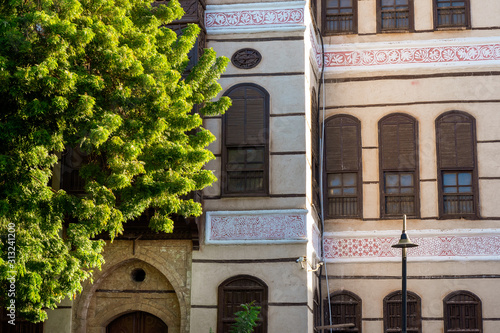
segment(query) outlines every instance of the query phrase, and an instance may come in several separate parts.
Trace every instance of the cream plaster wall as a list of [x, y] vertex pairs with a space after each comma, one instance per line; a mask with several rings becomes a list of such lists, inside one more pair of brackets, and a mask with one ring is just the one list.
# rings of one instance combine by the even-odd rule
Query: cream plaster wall
[[376, 13], [376, 0], [358, 0], [358, 34], [376, 33], [377, 20]]
[[302, 154], [298, 155], [273, 155], [270, 159], [270, 194], [304, 194], [305, 197], [305, 182], [306, 164], [305, 155]]
[[420, 212], [422, 218], [434, 218], [439, 215], [438, 209], [438, 194], [437, 181], [433, 181], [429, 182], [420, 182], [420, 197], [422, 198], [420, 202]]
[[499, 219], [500, 215], [500, 206], [498, 203], [498, 191], [500, 187], [500, 179], [499, 178], [491, 180], [480, 180], [479, 186], [480, 190], [479, 197], [480, 195], [480, 207], [482, 217], [487, 217]]
[[306, 254], [306, 242], [298, 244], [266, 245], [227, 245], [223, 246], [205, 245], [198, 251], [193, 253], [192, 301], [193, 307], [191, 321], [192, 332], [201, 332], [209, 327], [216, 329], [217, 303], [218, 287], [222, 282], [231, 277], [242, 274], [247, 274], [258, 278], [264, 281], [269, 289], [268, 301], [269, 303], [268, 332], [275, 332], [281, 331], [285, 328], [291, 332], [307, 332], [308, 309], [305, 305], [289, 306], [282, 306], [286, 303], [302, 303], [307, 302], [308, 293], [306, 272], [294, 259], [286, 262], [270, 262], [269, 259], [288, 258], [295, 259]]
[[306, 151], [306, 146], [305, 139], [306, 141], [305, 117], [301, 115], [299, 116], [271, 117], [270, 121], [272, 136], [270, 151], [273, 152], [295, 152]]
[[500, 8], [496, 0], [470, 0], [471, 14], [471, 23], [474, 28], [481, 27], [487, 27], [489, 28], [494, 27], [498, 27], [498, 18], [500, 15]]
[[434, 29], [433, 16], [433, 0], [418, 0], [414, 2], [414, 13], [415, 17], [414, 24], [415, 31], [426, 31]]
[[[379, 188], [379, 184], [363, 184], [363, 218], [368, 219], [372, 219], [380, 217], [380, 210], [379, 205], [380, 201], [379, 194], [380, 196]], [[338, 231], [336, 225], [333, 230]]]
[[[380, 220], [376, 217], [371, 220], [371, 216], [365, 212], [364, 219], [367, 220], [353, 219], [329, 219], [325, 221], [325, 232], [361, 231], [401, 231], [402, 223], [401, 219], [387, 220]], [[409, 226], [409, 230], [433, 230], [438, 229], [447, 230], [472, 229], [498, 229], [498, 220], [494, 219], [471, 220], [460, 219], [456, 220], [441, 220], [433, 218], [427, 219], [408, 219]], [[379, 196], [378, 188], [374, 191], [374, 195]], [[378, 215], [378, 207], [377, 205], [377, 217]], [[364, 198], [367, 197], [365, 193]]]
[[[216, 50], [218, 56], [224, 56], [230, 59], [237, 50], [244, 48], [252, 48], [256, 50], [261, 54], [262, 58], [261, 62], [254, 68], [250, 69], [240, 69], [235, 67], [230, 61], [224, 74], [225, 75], [260, 73], [279, 73], [304, 72], [304, 59], [301, 57], [291, 57], [290, 54], [299, 55], [304, 53], [304, 40], [283, 40], [278, 43], [274, 41], [268, 41], [222, 42], [217, 40], [239, 39], [242, 35], [224, 35], [224, 38], [218, 37], [210, 38], [208, 45]], [[252, 36], [252, 35], [246, 37], [248, 38]]]
[[219, 200], [204, 200], [204, 210], [207, 211], [232, 210], [238, 211], [245, 210], [257, 210], [264, 209], [262, 210], [277, 209], [306, 209], [305, 197], [287, 197], [283, 198], [267, 197], [264, 198], [260, 197], [249, 197], [241, 201], [241, 197], [231, 198], [227, 198], [223, 198]]
[[478, 170], [480, 177], [500, 177], [500, 142], [490, 142], [486, 143], [479, 143], [477, 148], [478, 152]]
[[[464, 102], [470, 101], [466, 108], [475, 108], [473, 101], [494, 99], [496, 90], [500, 89], [500, 79], [496, 77], [464, 77], [457, 77], [401, 79], [394, 79], [354, 82], [348, 82], [336, 84], [328, 84], [326, 88], [327, 99], [325, 107], [340, 107], [371, 105], [389, 106], [400, 103], [431, 102], [445, 101], [449, 105], [448, 109], [458, 108], [464, 109]], [[420, 108], [418, 118], [426, 114], [425, 108]], [[491, 105], [481, 105], [481, 110], [491, 109]], [[416, 105], [407, 105], [399, 107], [400, 111]], [[435, 105], [430, 105], [426, 109], [436, 109]], [[380, 111], [387, 111], [387, 107], [381, 107]]]

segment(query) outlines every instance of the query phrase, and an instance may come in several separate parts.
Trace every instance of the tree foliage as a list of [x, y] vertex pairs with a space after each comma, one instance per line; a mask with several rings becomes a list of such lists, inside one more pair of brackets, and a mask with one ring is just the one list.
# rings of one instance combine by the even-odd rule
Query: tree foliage
[[[138, 217], [147, 209], [155, 211], [149, 225], [155, 231], [172, 232], [171, 214], [194, 216], [201, 214], [200, 204], [182, 198], [186, 193], [204, 188], [215, 180], [214, 174], [202, 168], [214, 156], [205, 148], [215, 138], [208, 130], [201, 128], [201, 115], [222, 113], [231, 105], [228, 98], [211, 101], [221, 89], [217, 80], [227, 64], [227, 58], [218, 58], [213, 50], [208, 49], [187, 76], [183, 76], [188, 62], [188, 53], [194, 44], [199, 30], [196, 25], [189, 25], [179, 37], [165, 25], [183, 16], [183, 11], [177, 0], [172, 0], [166, 5], [152, 7], [148, 0], [9, 0], [0, 3], [0, 235], [0, 298], [7, 307], [14, 298], [17, 313], [34, 322], [46, 319], [45, 308], [54, 308], [64, 297], [72, 297], [81, 290], [82, 281], [92, 277], [92, 271], [101, 267], [104, 242], [93, 237], [104, 232], [114, 238], [123, 231], [123, 223]], [[54, 168], [65, 147], [77, 147], [88, 154], [88, 161], [79, 173], [85, 180], [85, 194], [76, 196], [50, 187]], [[14, 297], [10, 293], [13, 279], [15, 283]], [[192, 112], [194, 105], [200, 105], [199, 112]]]

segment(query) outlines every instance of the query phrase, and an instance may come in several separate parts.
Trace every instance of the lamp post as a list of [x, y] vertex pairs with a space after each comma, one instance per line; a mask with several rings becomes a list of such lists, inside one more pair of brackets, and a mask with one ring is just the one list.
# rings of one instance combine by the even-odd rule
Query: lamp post
[[401, 333], [407, 333], [407, 259], [406, 248], [417, 247], [418, 245], [412, 242], [406, 234], [406, 215], [404, 215], [403, 220], [403, 228], [400, 240], [397, 244], [392, 245], [393, 248], [402, 248], [402, 308]]

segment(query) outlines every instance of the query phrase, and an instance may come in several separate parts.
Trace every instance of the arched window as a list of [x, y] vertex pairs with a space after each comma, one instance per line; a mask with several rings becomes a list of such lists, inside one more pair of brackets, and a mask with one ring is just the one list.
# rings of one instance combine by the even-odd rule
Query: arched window
[[361, 299], [352, 292], [343, 290], [335, 292], [330, 295], [330, 311], [328, 305], [328, 299], [325, 300], [324, 313], [324, 325], [329, 325], [330, 321], [329, 317], [331, 312], [331, 325], [344, 324], [354, 324], [354, 327], [346, 328], [345, 332], [362, 332], [361, 326], [362, 308]]
[[414, 217], [418, 217], [419, 207], [418, 193], [419, 187], [418, 180], [418, 175], [417, 122], [413, 117], [400, 113], [387, 116], [381, 119], [379, 123], [379, 139], [380, 171], [381, 213], [381, 217], [400, 217], [404, 214]]
[[478, 215], [478, 191], [477, 176], [475, 118], [463, 112], [457, 111], [451, 111], [442, 115], [436, 119], [437, 160], [438, 170], [439, 194], [439, 209], [441, 218], [476, 218]]
[[222, 161], [223, 165], [222, 186], [222, 194], [227, 195], [263, 195], [268, 193], [269, 135], [269, 94], [262, 88], [253, 84], [240, 84], [229, 89], [226, 93], [232, 100], [232, 105], [223, 116], [223, 152]]
[[443, 299], [445, 333], [482, 333], [482, 318], [481, 301], [476, 295], [468, 291], [462, 291], [454, 291]]
[[267, 285], [261, 279], [246, 275], [240, 275], [228, 279], [221, 284], [218, 289], [218, 316], [217, 333], [229, 333], [232, 325], [236, 322], [234, 314], [242, 309], [240, 305], [252, 302], [256, 305], [261, 307], [259, 318], [259, 324], [254, 330], [255, 333], [267, 333], [268, 289]]
[[[384, 332], [386, 333], [401, 332], [402, 306], [402, 291], [395, 291], [386, 296], [383, 301], [384, 311]], [[422, 333], [421, 305], [421, 300], [419, 296], [413, 292], [407, 291], [407, 333]]]
[[361, 217], [362, 199], [361, 186], [362, 181], [361, 174], [361, 147], [360, 124], [359, 120], [354, 117], [347, 115], [337, 115], [326, 120], [325, 125], [325, 164], [326, 176], [325, 199], [325, 212], [326, 216], [331, 218], [348, 217]]

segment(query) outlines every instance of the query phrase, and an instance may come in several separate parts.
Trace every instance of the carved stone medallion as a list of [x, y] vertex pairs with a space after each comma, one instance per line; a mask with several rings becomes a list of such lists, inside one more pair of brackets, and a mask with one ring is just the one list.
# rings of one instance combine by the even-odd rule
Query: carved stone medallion
[[262, 58], [261, 54], [257, 50], [249, 48], [245, 48], [239, 50], [234, 53], [231, 59], [233, 65], [241, 69], [250, 69], [256, 67], [260, 62]]

